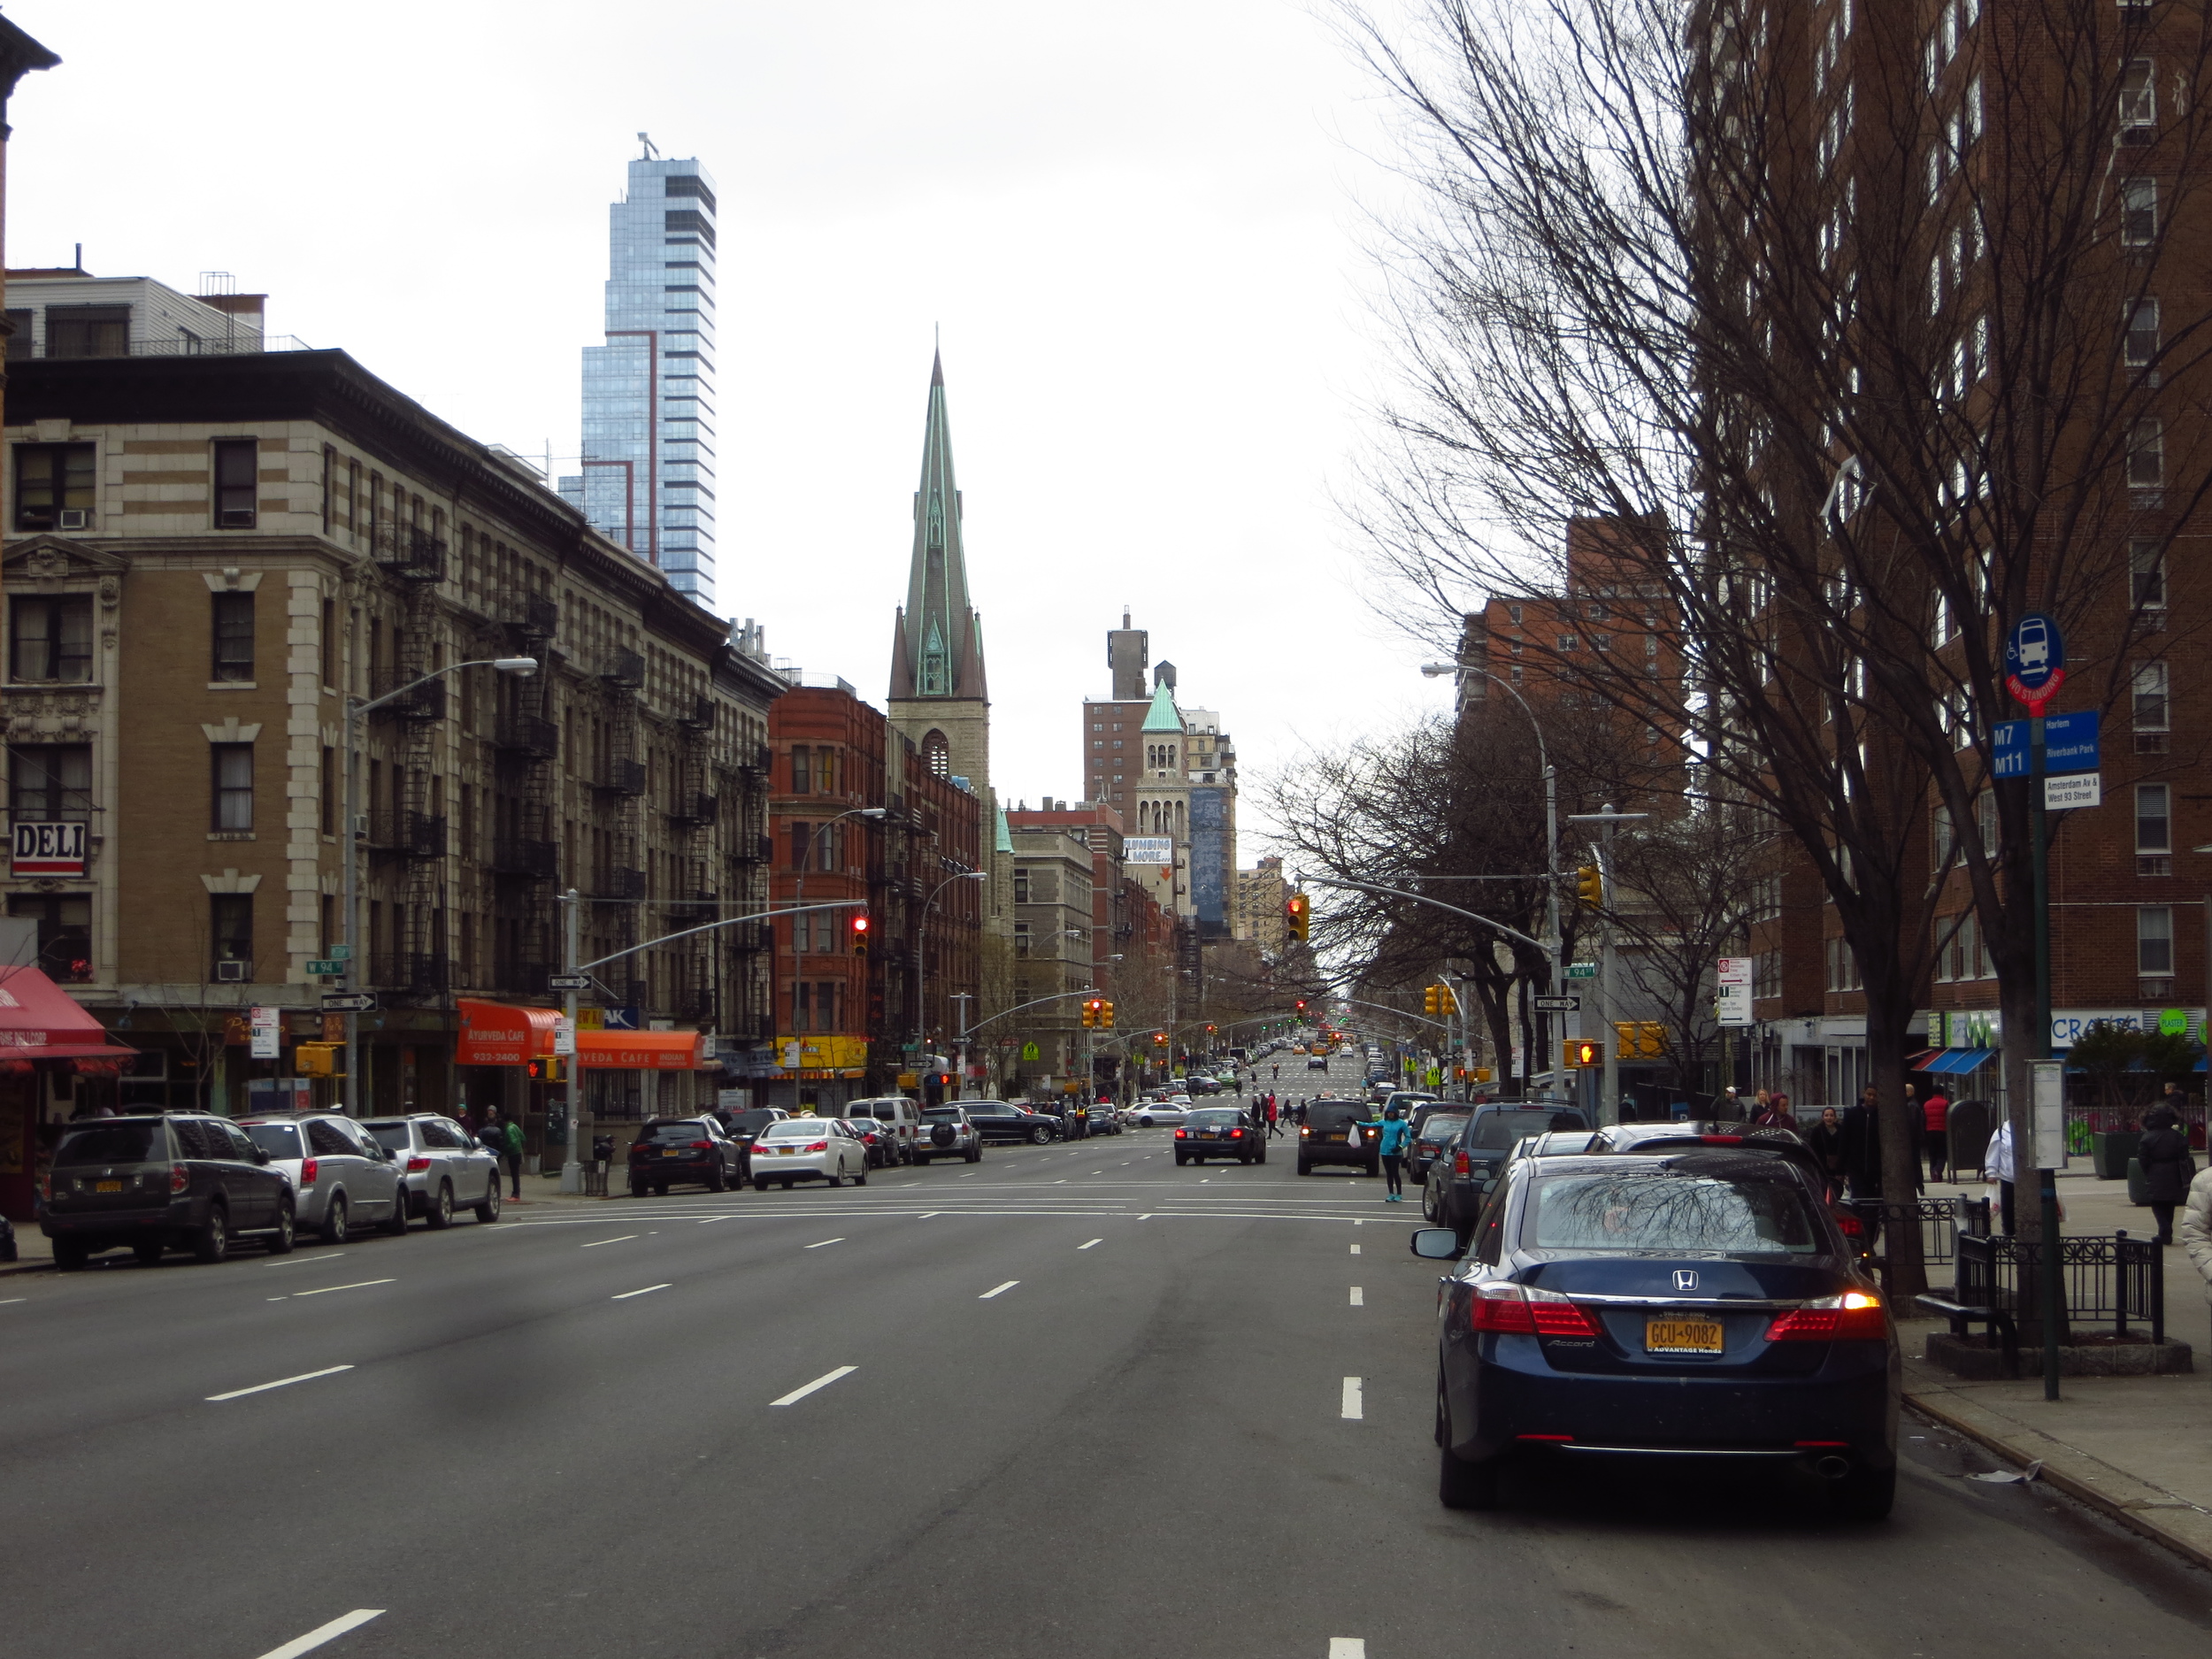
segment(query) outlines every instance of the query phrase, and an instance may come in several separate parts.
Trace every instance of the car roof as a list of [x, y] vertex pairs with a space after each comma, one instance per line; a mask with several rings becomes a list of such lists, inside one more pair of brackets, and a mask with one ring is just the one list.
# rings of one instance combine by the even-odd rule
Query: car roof
[[[1793, 1179], [1800, 1166], [1793, 1160], [1774, 1157], [1759, 1151], [1738, 1148], [1697, 1146], [1637, 1159], [1634, 1168], [1660, 1167], [1694, 1175], [1768, 1179]], [[1539, 1160], [1521, 1160], [1521, 1164], [1541, 1163], [1547, 1174], [1619, 1172], [1624, 1167], [1618, 1154], [1588, 1153], [1548, 1156]]]
[[1761, 1126], [1733, 1120], [1690, 1120], [1675, 1122], [1631, 1123], [1611, 1125], [1601, 1133], [1614, 1150], [1626, 1151], [1654, 1144], [1739, 1145], [1748, 1149], [1806, 1152], [1809, 1150], [1801, 1135], [1781, 1126]]

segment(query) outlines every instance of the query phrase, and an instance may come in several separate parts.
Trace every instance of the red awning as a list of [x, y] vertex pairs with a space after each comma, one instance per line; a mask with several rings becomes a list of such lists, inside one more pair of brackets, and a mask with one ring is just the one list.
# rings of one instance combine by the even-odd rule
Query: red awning
[[19, 1059], [124, 1058], [137, 1051], [113, 1044], [97, 1020], [35, 967], [0, 967], [0, 1056]]
[[1909, 1072], [1919, 1072], [1930, 1070], [1930, 1064], [1945, 1051], [1939, 1048], [1932, 1048], [1919, 1053], [1910, 1057], [1906, 1061], [1904, 1069]]
[[710, 1065], [704, 1037], [696, 1031], [653, 1032], [588, 1030], [577, 1033], [577, 1063], [585, 1069], [676, 1071], [704, 1069]]
[[460, 1026], [455, 1064], [465, 1065], [522, 1065], [531, 1059], [553, 1053], [557, 1010], [513, 1006], [465, 998], [458, 1000]]

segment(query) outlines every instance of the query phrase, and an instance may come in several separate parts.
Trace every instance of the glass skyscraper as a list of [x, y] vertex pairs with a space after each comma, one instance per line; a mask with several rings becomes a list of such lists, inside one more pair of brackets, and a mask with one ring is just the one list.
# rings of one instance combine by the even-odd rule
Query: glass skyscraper
[[605, 293], [605, 344], [583, 349], [581, 473], [559, 479], [560, 493], [583, 511], [595, 527], [667, 572], [673, 586], [710, 610], [715, 603], [714, 517], [714, 321], [716, 201], [712, 182], [696, 159], [662, 159], [650, 154], [628, 164], [627, 194], [611, 208], [611, 262]]

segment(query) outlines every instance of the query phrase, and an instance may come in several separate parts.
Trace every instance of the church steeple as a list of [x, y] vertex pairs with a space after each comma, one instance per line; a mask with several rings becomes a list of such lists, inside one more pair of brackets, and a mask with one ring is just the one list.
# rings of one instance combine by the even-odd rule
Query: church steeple
[[979, 617], [970, 605], [962, 537], [962, 497], [956, 482], [941, 355], [933, 362], [920, 482], [914, 498], [915, 529], [907, 601], [897, 615], [888, 695], [893, 700], [939, 698], [982, 701], [987, 697]]

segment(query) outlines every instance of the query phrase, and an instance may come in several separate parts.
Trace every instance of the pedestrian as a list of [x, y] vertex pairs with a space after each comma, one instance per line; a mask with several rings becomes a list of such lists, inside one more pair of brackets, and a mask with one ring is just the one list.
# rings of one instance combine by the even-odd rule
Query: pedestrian
[[1720, 1101], [1717, 1102], [1717, 1117], [1726, 1120], [1741, 1121], [1746, 1115], [1737, 1087], [1732, 1085], [1725, 1088]]
[[1798, 1125], [1788, 1109], [1788, 1096], [1785, 1094], [1771, 1094], [1761, 1089], [1755, 1097], [1756, 1110], [1752, 1119], [1755, 1126], [1795, 1130]]
[[2190, 1182], [2194, 1171], [2185, 1131], [2175, 1112], [2162, 1102], [2143, 1117], [2144, 1131], [2135, 1154], [2141, 1168], [2157, 1229], [2156, 1242], [2166, 1246], [2174, 1243], [2173, 1225], [2176, 1209], [2187, 1200]]
[[510, 1119], [505, 1125], [503, 1158], [510, 1179], [511, 1197], [519, 1200], [520, 1196], [520, 1175], [526, 1137], [520, 1120]]
[[1842, 1121], [1845, 1167], [1852, 1199], [1879, 1201], [1883, 1196], [1878, 1088], [1870, 1083], [1863, 1091], [1860, 1101], [1844, 1112]]
[[1832, 1205], [1840, 1194], [1845, 1177], [1844, 1141], [1840, 1118], [1836, 1109], [1830, 1105], [1823, 1109], [1820, 1120], [1807, 1135], [1808, 1143], [1819, 1160], [1826, 1178], [1825, 1201]]
[[2178, 1227], [2179, 1240], [2195, 1268], [2205, 1281], [2208, 1301], [2212, 1302], [2212, 1160], [2206, 1170], [2196, 1175], [2189, 1188]]
[[1997, 1187], [2002, 1233], [2008, 1236], [2013, 1235], [2015, 1228], [2015, 1164], [2011, 1125], [2008, 1116], [2001, 1121], [1995, 1134], [1992, 1136], [1985, 1153], [1982, 1172], [1983, 1179]]
[[1378, 1148], [1386, 1184], [1386, 1202], [1402, 1202], [1403, 1197], [1402, 1175], [1405, 1147], [1410, 1128], [1397, 1107], [1390, 1107], [1386, 1110]]
[[1932, 1092], [1923, 1107], [1925, 1125], [1924, 1141], [1927, 1150], [1930, 1181], [1941, 1181], [1944, 1178], [1948, 1156], [1947, 1136], [1947, 1112], [1951, 1105], [1939, 1084]]
[[1266, 1097], [1265, 1114], [1268, 1134], [1270, 1138], [1280, 1138], [1281, 1134], [1277, 1102], [1271, 1092]]
[[1280, 1072], [1279, 1064], [1275, 1064], [1272, 1067], [1271, 1077], [1275, 1079], [1279, 1079]]

